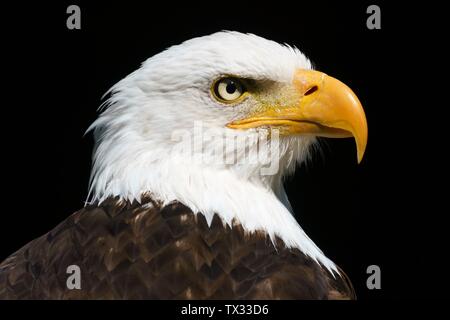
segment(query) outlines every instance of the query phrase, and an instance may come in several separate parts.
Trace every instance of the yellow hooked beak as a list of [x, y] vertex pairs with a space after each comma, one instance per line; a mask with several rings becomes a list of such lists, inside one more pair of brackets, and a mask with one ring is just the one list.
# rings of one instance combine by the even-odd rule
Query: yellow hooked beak
[[235, 129], [245, 129], [263, 126], [276, 126], [283, 127], [282, 134], [307, 134], [324, 137], [339, 138], [354, 137], [356, 143], [358, 164], [362, 159], [366, 148], [368, 133], [367, 121], [362, 106], [357, 97], [350, 88], [338, 80], [318, 71], [310, 70], [297, 70], [294, 76], [293, 85], [299, 96], [298, 102], [294, 106], [284, 107], [276, 106], [247, 118], [231, 122], [226, 126]]

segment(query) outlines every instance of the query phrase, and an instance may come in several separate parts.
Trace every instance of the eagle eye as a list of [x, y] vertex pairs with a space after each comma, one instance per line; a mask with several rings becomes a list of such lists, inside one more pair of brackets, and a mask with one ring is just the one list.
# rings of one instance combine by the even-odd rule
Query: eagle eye
[[213, 91], [215, 98], [221, 102], [230, 103], [236, 101], [243, 96], [246, 91], [244, 86], [240, 80], [235, 78], [229, 77], [225, 77], [227, 78], [222, 78], [216, 81], [213, 86]]

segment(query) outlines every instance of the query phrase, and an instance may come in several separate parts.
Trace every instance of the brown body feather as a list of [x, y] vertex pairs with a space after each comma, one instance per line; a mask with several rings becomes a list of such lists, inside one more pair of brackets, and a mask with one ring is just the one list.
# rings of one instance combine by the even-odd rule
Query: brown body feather
[[[190, 209], [177, 202], [162, 208], [155, 204], [146, 207], [136, 203], [121, 203], [114, 199], [108, 199], [99, 206], [91, 205], [75, 213], [45, 235], [29, 243], [0, 264], [0, 299], [350, 299], [355, 298], [353, 289], [345, 274], [333, 276], [298, 250], [286, 248], [279, 239], [274, 247], [269, 238], [262, 233], [246, 234], [238, 223], [231, 228], [223, 225], [219, 217], [215, 216], [209, 228], [202, 214], [194, 215]], [[69, 276], [66, 272], [68, 265], [78, 265], [81, 270], [81, 289], [69, 290], [65, 284]]]

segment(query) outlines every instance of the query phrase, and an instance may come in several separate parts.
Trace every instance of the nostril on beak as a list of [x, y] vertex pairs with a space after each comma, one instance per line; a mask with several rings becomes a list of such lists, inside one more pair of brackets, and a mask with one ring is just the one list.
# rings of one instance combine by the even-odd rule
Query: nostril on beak
[[305, 92], [304, 95], [305, 96], [309, 95], [317, 91], [318, 90], [318, 86], [316, 85], [314, 85]]

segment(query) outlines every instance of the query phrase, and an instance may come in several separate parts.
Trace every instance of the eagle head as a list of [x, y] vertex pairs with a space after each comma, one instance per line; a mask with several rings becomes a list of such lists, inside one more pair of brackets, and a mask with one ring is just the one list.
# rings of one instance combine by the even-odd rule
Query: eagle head
[[219, 32], [211, 35], [192, 39], [171, 47], [145, 61], [141, 67], [114, 85], [99, 117], [90, 127], [95, 133], [96, 142], [90, 192], [91, 201], [100, 201], [112, 196], [127, 200], [140, 200], [145, 193], [164, 204], [177, 200], [197, 212], [204, 215], [209, 223], [216, 213], [229, 225], [238, 222], [249, 232], [264, 230], [272, 239], [277, 235], [289, 246], [298, 248], [330, 269], [335, 267], [306, 235], [292, 216], [290, 206], [282, 185], [282, 177], [293, 172], [296, 165], [306, 160], [318, 137], [352, 137], [356, 140], [358, 162], [362, 159], [367, 139], [367, 124], [363, 109], [356, 95], [343, 83], [323, 73], [313, 70], [311, 63], [297, 48], [284, 45], [253, 35], [234, 32]]

